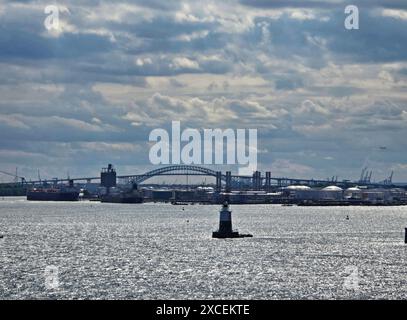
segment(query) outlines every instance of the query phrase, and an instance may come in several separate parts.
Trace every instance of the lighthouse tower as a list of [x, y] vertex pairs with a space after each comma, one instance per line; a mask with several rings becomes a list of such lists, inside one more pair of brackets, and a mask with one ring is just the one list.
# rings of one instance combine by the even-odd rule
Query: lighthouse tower
[[221, 211], [220, 212], [219, 231], [219, 233], [227, 234], [231, 234], [233, 232], [232, 227], [232, 217], [230, 209], [229, 211], [229, 206], [227, 202], [225, 202], [222, 207]]
[[212, 233], [212, 237], [215, 238], [235, 238], [248, 237], [252, 237], [252, 235], [246, 234], [240, 234], [236, 231], [233, 231], [232, 226], [232, 213], [229, 209], [229, 206], [227, 202], [225, 202], [222, 207], [220, 211], [219, 226], [219, 230]]

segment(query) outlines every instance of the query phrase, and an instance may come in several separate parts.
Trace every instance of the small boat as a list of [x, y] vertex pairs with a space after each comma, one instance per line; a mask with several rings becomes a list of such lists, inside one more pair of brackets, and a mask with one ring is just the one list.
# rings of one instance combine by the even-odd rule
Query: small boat
[[186, 206], [190, 204], [187, 202], [181, 202], [175, 201], [171, 201], [171, 204], [174, 205], [181, 205]]

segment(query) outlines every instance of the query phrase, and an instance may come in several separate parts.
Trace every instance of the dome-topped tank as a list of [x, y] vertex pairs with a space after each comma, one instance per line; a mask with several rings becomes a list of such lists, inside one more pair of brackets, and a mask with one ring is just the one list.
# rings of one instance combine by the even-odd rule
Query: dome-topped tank
[[297, 191], [304, 190], [310, 190], [312, 189], [308, 186], [298, 185], [292, 185], [285, 188], [288, 190], [294, 191], [299, 190]]
[[360, 188], [356, 187], [351, 187], [347, 189], [346, 189], [344, 193], [345, 194], [345, 198], [350, 199], [356, 199], [360, 200], [362, 196], [362, 190]]
[[324, 188], [323, 187], [322, 191], [334, 191], [338, 192], [339, 191], [343, 191], [343, 189], [337, 186], [329, 186]]
[[356, 187], [351, 187], [347, 189], [344, 191], [351, 192], [361, 192], [362, 190], [360, 188]]

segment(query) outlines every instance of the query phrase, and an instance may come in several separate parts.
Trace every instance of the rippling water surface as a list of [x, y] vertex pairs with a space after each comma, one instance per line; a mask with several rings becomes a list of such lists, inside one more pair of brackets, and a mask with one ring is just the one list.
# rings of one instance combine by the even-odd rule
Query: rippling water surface
[[[248, 299], [407, 299], [407, 247], [404, 243], [404, 229], [407, 225], [407, 207], [284, 207], [276, 205], [262, 205], [232, 206], [234, 226], [244, 233], [254, 233], [254, 238], [220, 240], [211, 238], [211, 232], [217, 228], [219, 206], [174, 206], [166, 204], [152, 204], [130, 205], [83, 202], [73, 203], [55, 203], [28, 202], [22, 198], [6, 198], [0, 201], [0, 234], [5, 235], [0, 241], [0, 299]], [[50, 268], [56, 272], [50, 281]]]

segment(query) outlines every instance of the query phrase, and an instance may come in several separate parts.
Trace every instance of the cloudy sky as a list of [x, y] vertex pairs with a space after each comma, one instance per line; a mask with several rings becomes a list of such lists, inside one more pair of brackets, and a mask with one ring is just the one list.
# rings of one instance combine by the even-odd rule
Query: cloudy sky
[[[148, 158], [148, 136], [151, 130], [159, 127], [168, 128], [172, 120], [180, 120], [183, 127], [202, 128], [258, 128], [259, 169], [272, 171], [274, 176], [321, 178], [336, 175], [341, 179], [357, 179], [364, 165], [374, 170], [373, 179], [382, 180], [395, 170], [395, 180], [407, 182], [407, 0], [352, 0], [360, 9], [360, 30], [346, 30], [344, 26], [346, 1], [245, 0], [197, 1], [142, 0], [136, 1], [71, 0], [61, 1], [0, 1], [0, 169], [14, 172], [17, 165], [21, 174], [35, 179], [39, 168], [42, 177], [66, 176], [68, 170], [72, 176], [94, 175], [109, 162], [115, 163], [120, 173], [139, 173], [152, 167]], [[44, 25], [46, 5], [57, 4], [60, 9], [60, 28], [49, 32]], [[10, 179], [0, 175], [3, 181]]]

